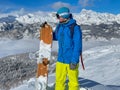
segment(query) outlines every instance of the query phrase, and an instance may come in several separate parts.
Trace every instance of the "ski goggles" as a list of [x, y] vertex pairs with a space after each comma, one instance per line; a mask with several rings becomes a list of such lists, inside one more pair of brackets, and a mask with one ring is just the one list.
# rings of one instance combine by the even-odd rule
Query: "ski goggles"
[[72, 17], [72, 14], [68, 13], [64, 13], [60, 14], [56, 14], [57, 19], [60, 19], [58, 18], [62, 17], [67, 19]]

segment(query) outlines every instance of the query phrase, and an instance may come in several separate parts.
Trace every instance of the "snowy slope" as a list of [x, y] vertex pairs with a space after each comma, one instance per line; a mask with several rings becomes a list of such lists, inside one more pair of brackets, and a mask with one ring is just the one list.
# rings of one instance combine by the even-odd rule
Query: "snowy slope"
[[[81, 73], [81, 76], [85, 78], [90, 79], [94, 81], [96, 81], [102, 84], [107, 85], [120, 85], [120, 78], [119, 80], [120, 73], [119, 75], [120, 69], [119, 70], [120, 66], [120, 44], [117, 44], [111, 41], [112, 42], [107, 43], [109, 44], [103, 45], [103, 46], [99, 44], [99, 46], [96, 46], [84, 51], [83, 53], [85, 61], [86, 69], [86, 71]], [[89, 46], [89, 43], [86, 44]], [[101, 43], [103, 43], [102, 41]]]
[[[89, 41], [84, 41], [83, 43], [84, 49], [83, 56], [86, 69], [84, 72], [80, 66], [79, 70], [80, 72], [79, 76], [79, 80], [81, 87], [85, 87], [90, 89], [91, 90], [120, 90], [120, 77], [119, 79], [120, 73], [120, 55], [119, 56], [120, 50], [120, 40], [106, 41], [100, 41], [93, 40]], [[34, 77], [28, 80], [28, 81], [26, 80], [19, 86], [15, 88], [16, 87], [12, 87], [11, 90], [33, 90], [35, 78]], [[49, 73], [49, 86], [48, 90], [53, 90], [54, 88], [55, 77], [55, 73], [51, 73], [50, 75]]]

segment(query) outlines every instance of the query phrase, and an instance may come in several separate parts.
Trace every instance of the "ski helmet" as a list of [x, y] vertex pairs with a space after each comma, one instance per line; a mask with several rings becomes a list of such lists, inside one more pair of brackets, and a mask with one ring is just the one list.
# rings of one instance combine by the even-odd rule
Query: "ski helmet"
[[62, 8], [58, 9], [57, 14], [56, 13], [57, 18], [62, 17], [66, 19], [68, 19], [70, 16], [70, 12], [69, 8], [65, 7], [60, 7]]

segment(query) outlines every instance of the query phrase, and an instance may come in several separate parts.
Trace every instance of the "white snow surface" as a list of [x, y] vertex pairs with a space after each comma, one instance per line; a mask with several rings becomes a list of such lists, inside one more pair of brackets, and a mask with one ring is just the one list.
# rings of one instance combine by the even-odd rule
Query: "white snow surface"
[[[89, 88], [89, 90], [120, 90], [120, 54], [120, 40], [115, 39], [115, 40], [108, 41], [96, 40], [87, 41], [83, 41], [83, 57], [86, 71], [82, 70], [81, 64], [80, 63], [79, 72], [79, 82], [81, 86], [82, 87]], [[2, 46], [2, 53], [5, 53], [3, 54], [2, 55], [0, 51], [0, 55], [6, 56], [5, 55], [5, 54], [7, 55], [9, 54], [4, 52], [7, 52], [3, 50], [4, 49], [9, 51], [9, 53], [12, 52], [12, 54], [20, 53], [21, 51], [25, 52], [26, 51], [28, 52], [27, 46], [31, 46], [28, 48], [30, 49], [33, 51], [39, 48], [39, 46], [35, 47], [38, 43], [38, 41], [30, 40], [30, 43], [29, 40], [27, 41], [22, 40], [18, 42], [20, 43], [16, 43], [16, 41], [9, 41], [2, 42], [0, 40], [0, 46]], [[34, 90], [35, 81], [35, 77], [32, 78], [31, 78], [27, 81], [28, 80], [24, 80], [24, 82], [19, 86], [15, 87], [11, 87], [11, 89], [9, 90]], [[48, 90], [54, 90], [55, 78], [55, 73], [51, 73], [53, 74], [49, 74], [48, 79], [48, 86], [49, 86]], [[26, 47], [24, 45], [24, 48], [20, 48], [20, 46], [23, 46], [23, 43], [26, 43]], [[12, 44], [14, 47], [14, 44], [16, 44], [14, 48], [9, 48]], [[20, 51], [15, 49], [16, 47], [21, 49]], [[52, 49], [54, 49], [55, 51], [57, 47], [56, 47]], [[8, 44], [6, 46], [5, 42]], [[57, 46], [55, 42], [55, 45], [53, 46]], [[34, 46], [33, 44], [34, 41]], [[3, 43], [4, 45], [1, 44]], [[6, 48], [8, 49], [5, 49]]]

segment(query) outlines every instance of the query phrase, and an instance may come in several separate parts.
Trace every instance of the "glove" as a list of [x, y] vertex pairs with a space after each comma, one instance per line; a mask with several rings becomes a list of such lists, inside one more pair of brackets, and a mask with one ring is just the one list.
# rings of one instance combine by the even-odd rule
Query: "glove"
[[77, 64], [71, 63], [70, 62], [70, 66], [69, 64], [71, 70], [75, 70], [77, 68]]
[[46, 20], [45, 22], [40, 25], [40, 27], [45, 27], [45, 24], [47, 24]]

